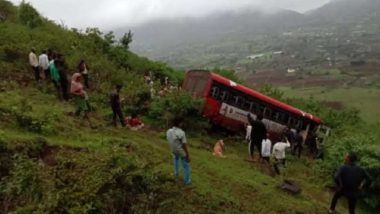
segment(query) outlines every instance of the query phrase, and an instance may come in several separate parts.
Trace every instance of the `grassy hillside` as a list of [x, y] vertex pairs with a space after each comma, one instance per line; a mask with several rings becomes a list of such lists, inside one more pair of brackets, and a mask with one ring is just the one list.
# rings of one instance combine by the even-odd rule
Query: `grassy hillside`
[[[108, 213], [119, 211], [123, 208], [129, 211], [139, 213], [154, 209], [158, 213], [173, 212], [194, 213], [325, 213], [330, 199], [330, 192], [320, 187], [324, 185], [313, 167], [315, 163], [305, 157], [301, 161], [291, 157], [287, 168], [282, 176], [274, 177], [269, 176], [264, 168], [258, 164], [253, 164], [243, 160], [246, 156], [246, 145], [232, 138], [226, 139], [226, 159], [218, 159], [212, 156], [211, 149], [215, 138], [208, 136], [189, 137], [192, 160], [191, 164], [193, 185], [190, 189], [184, 188], [181, 180], [173, 180], [172, 175], [171, 157], [162, 131], [158, 132], [147, 129], [137, 132], [126, 129], [115, 129], [105, 125], [106, 121], [98, 114], [93, 114], [93, 122], [100, 125], [95, 129], [91, 129], [79, 119], [69, 115], [74, 110], [72, 105], [59, 103], [55, 97], [33, 87], [17, 88], [0, 94], [0, 99], [5, 101], [0, 104], [2, 119], [0, 123], [0, 138], [3, 163], [8, 163], [2, 171], [1, 196], [3, 202], [0, 207], [3, 212], [15, 211], [19, 212], [90, 213], [99, 211]], [[29, 110], [23, 114], [33, 115], [36, 121], [41, 120], [45, 121], [42, 133], [35, 133], [20, 125], [12, 112], [27, 106]], [[292, 195], [281, 190], [277, 187], [284, 178], [297, 182], [304, 191], [299, 195]]]
[[[204, 135], [204, 121], [200, 122], [196, 110], [200, 103], [184, 93], [174, 93], [160, 99], [149, 97], [149, 88], [143, 82], [143, 72], [152, 71], [157, 78], [168, 76], [172, 82], [180, 81], [184, 73], [175, 71], [163, 64], [139, 57], [112, 40], [112, 34], [105, 35], [95, 29], [88, 29], [85, 33], [66, 29], [40, 17], [37, 12], [27, 4], [15, 7], [5, 1], [0, 0], [1, 19], [0, 26], [0, 54], [0, 213], [197, 213], [325, 213], [331, 196], [330, 190], [325, 187], [331, 185], [331, 174], [341, 162], [342, 154], [351, 147], [365, 157], [363, 163], [379, 182], [379, 151], [375, 144], [376, 135], [369, 135], [367, 131], [358, 132], [352, 131], [362, 124], [355, 113], [348, 111], [338, 112], [323, 108], [317, 103], [306, 100], [292, 100], [293, 104], [321, 116], [335, 129], [329, 144], [325, 162], [312, 160], [306, 157], [299, 160], [289, 156], [289, 164], [281, 176], [271, 177], [263, 166], [246, 162], [246, 146], [238, 136], [224, 138], [227, 146], [225, 159], [215, 159], [211, 153], [212, 144], [224, 134]], [[27, 61], [27, 55], [32, 45], [39, 50], [50, 48], [64, 54], [71, 75], [75, 70], [77, 62], [84, 57], [90, 66], [91, 89], [89, 93], [90, 100], [95, 109], [90, 115], [92, 125], [73, 115], [74, 107], [73, 102], [64, 102], [57, 99], [52, 85], [47, 82], [36, 84]], [[193, 185], [186, 189], [180, 180], [173, 179], [171, 156], [164, 136], [168, 119], [174, 114], [181, 114], [187, 117], [186, 130], [189, 134]], [[110, 125], [111, 113], [108, 104], [108, 95], [114, 83], [125, 83], [122, 93], [124, 113], [140, 112], [147, 123], [147, 127], [139, 132], [114, 128]], [[290, 179], [299, 184], [303, 191], [298, 196], [281, 191], [277, 186], [284, 179]], [[367, 213], [368, 204], [376, 208], [378, 200], [373, 192], [366, 199], [357, 213]], [[342, 199], [338, 209], [342, 213], [347, 211]]]

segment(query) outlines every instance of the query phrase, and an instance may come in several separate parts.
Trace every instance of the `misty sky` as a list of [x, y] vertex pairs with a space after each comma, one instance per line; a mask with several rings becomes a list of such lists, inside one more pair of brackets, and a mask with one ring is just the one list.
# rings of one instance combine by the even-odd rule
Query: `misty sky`
[[[220, 11], [238, 10], [244, 8], [264, 8], [267, 10], [270, 8], [282, 8], [295, 10], [300, 12], [304, 12], [318, 7], [328, 2], [330, 0], [27, 0], [44, 16], [61, 23], [61, 22], [70, 27], [84, 28], [87, 27], [97, 27], [106, 30], [122, 26], [130, 26], [137, 25], [150, 20], [160, 18], [203, 16], [212, 13]], [[18, 4], [21, 0], [12, 0], [10, 1]]]

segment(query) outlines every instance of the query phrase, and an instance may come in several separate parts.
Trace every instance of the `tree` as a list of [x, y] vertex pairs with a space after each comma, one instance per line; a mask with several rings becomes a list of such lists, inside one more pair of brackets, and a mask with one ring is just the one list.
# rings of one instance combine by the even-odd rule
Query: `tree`
[[129, 46], [132, 41], [133, 35], [130, 29], [129, 32], [124, 34], [122, 38], [121, 37], [120, 42], [123, 48], [124, 47], [125, 49], [129, 49]]
[[115, 36], [113, 32], [114, 31], [112, 31], [108, 32], [108, 33], [104, 35], [104, 40], [110, 45], [114, 44], [115, 42]]
[[31, 28], [34, 28], [39, 26], [42, 24], [42, 20], [39, 14], [30, 4], [25, 2], [23, 0], [19, 7], [19, 18], [22, 24], [26, 25]]

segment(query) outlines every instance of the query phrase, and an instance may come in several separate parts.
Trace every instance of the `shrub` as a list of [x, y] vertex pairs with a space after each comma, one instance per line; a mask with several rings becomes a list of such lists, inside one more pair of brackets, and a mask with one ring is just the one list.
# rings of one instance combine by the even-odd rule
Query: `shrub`
[[169, 121], [176, 117], [184, 117], [184, 129], [191, 131], [197, 131], [204, 130], [207, 123], [205, 119], [201, 117], [200, 112], [201, 108], [203, 105], [203, 101], [199, 99], [196, 99], [186, 92], [179, 91], [177, 92], [173, 92], [163, 97], [159, 97], [153, 100], [149, 114], [150, 117], [160, 122], [161, 128], [166, 128], [170, 126]]
[[9, 2], [4, 0], [0, 0], [0, 22], [4, 21], [9, 20], [13, 21], [15, 17], [16, 11], [14, 6]]
[[19, 19], [21, 23], [31, 28], [34, 28], [39, 26], [42, 25], [42, 19], [39, 14], [30, 4], [23, 1], [20, 5], [19, 8]]

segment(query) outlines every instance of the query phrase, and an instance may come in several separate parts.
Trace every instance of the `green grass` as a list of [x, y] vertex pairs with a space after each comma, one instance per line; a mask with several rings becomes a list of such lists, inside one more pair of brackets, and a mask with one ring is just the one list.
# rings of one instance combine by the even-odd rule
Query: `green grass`
[[296, 97], [307, 98], [312, 97], [320, 101], [334, 102], [338, 102], [342, 103], [345, 107], [358, 109], [360, 112], [360, 116], [366, 121], [370, 123], [375, 123], [380, 122], [380, 89], [374, 88], [360, 88], [356, 87], [344, 88], [327, 88], [320, 86], [322, 87], [304, 88], [297, 88], [295, 89], [287, 87], [281, 87], [280, 89], [284, 92], [286, 97]]
[[[332, 195], [323, 187], [321, 180], [313, 171], [314, 162], [306, 158], [299, 160], [289, 156], [288, 167], [283, 171], [283, 175], [276, 177], [268, 176], [262, 166], [244, 161], [247, 155], [246, 144], [229, 139], [225, 139], [226, 146], [225, 159], [219, 159], [212, 156], [211, 148], [216, 139], [210, 136], [189, 137], [190, 151], [192, 160], [191, 165], [193, 183], [191, 191], [186, 190], [175, 199], [182, 205], [185, 213], [197, 212], [252, 213], [325, 213]], [[48, 95], [42, 90], [38, 90], [31, 88], [24, 88], [0, 93], [1, 108], [19, 108], [20, 102], [25, 99], [31, 107], [31, 114], [38, 118], [48, 115], [59, 115], [56, 119], [51, 119], [50, 124], [57, 131], [38, 134], [28, 132], [22, 129], [13, 121], [0, 123], [1, 130], [0, 137], [3, 141], [12, 141], [32, 139], [42, 136], [52, 145], [86, 148], [92, 151], [113, 150], [115, 141], [124, 144], [132, 145], [134, 156], [141, 165], [149, 164], [154, 170], [172, 176], [172, 161], [168, 146], [163, 132], [158, 132], [147, 129], [137, 132], [126, 129], [116, 129], [106, 126], [99, 126], [95, 129], [91, 129], [86, 123], [82, 123], [80, 119], [70, 116], [66, 113], [74, 110], [71, 104], [58, 102], [54, 96]], [[277, 186], [285, 178], [295, 181], [300, 185], [303, 191], [298, 195], [291, 195], [280, 190]], [[95, 114], [94, 122], [98, 124], [105, 124], [109, 122], [98, 118], [105, 118]], [[341, 213], [346, 212], [341, 203], [339, 209]]]

